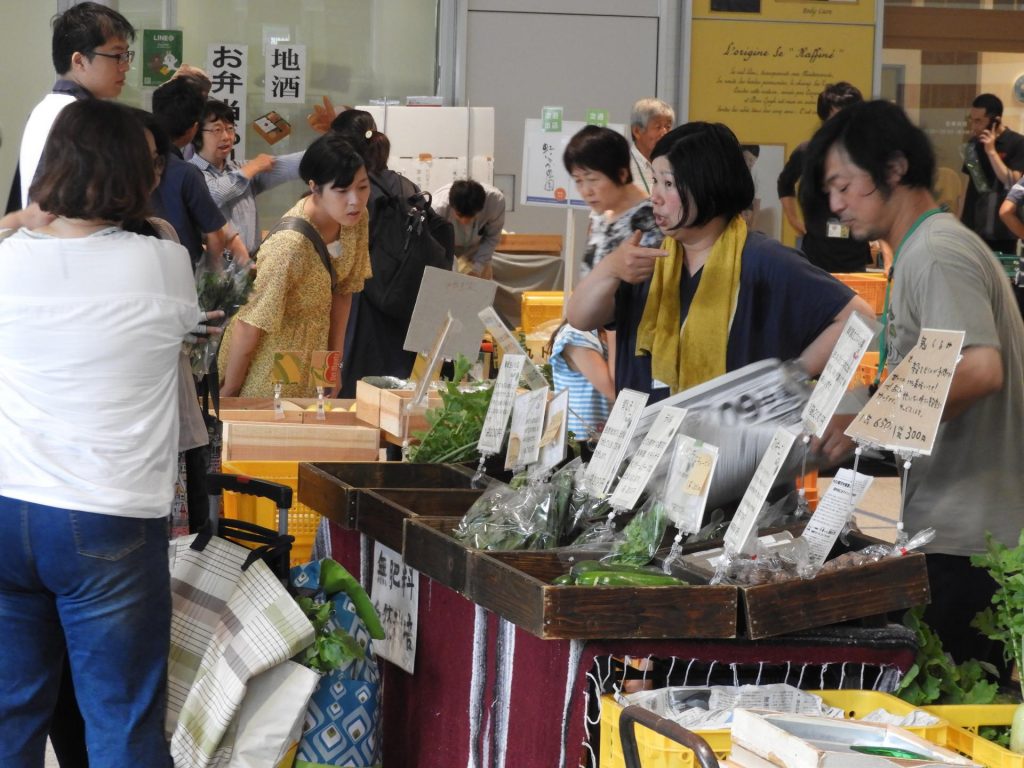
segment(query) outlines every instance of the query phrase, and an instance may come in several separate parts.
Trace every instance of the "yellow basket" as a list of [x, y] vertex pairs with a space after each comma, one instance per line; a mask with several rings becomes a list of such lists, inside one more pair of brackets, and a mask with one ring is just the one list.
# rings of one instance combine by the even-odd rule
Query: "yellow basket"
[[875, 314], [879, 315], [883, 313], [884, 309], [885, 293], [887, 280], [884, 274], [868, 273], [835, 273], [833, 276], [852, 289], [872, 307]]
[[[853, 388], [860, 386], [869, 386], [873, 384], [879, 360], [879, 352], [870, 352], [866, 352], [858, 368], [851, 381], [850, 387]], [[887, 376], [887, 371], [883, 370], [881, 380], [884, 381]]]
[[[242, 475], [290, 486], [293, 491], [292, 505], [288, 514], [288, 534], [295, 537], [291, 552], [291, 565], [300, 565], [309, 561], [317, 529], [321, 518], [318, 513], [298, 501], [298, 461], [237, 461], [222, 463], [222, 473]], [[225, 517], [250, 522], [274, 530], [278, 529], [277, 508], [271, 500], [233, 492], [225, 491], [223, 495], [223, 513]]]
[[936, 743], [967, 756], [975, 761], [991, 768], [1024, 768], [1024, 755], [1017, 754], [977, 735], [978, 728], [982, 726], [1006, 726], [1011, 725], [1017, 704], [995, 704], [993, 705], [940, 705], [923, 707], [928, 711], [945, 720], [951, 725], [944, 730], [943, 740]]
[[[894, 696], [874, 691], [852, 690], [821, 690], [809, 692], [820, 696], [829, 706], [842, 708], [848, 718], [860, 718], [879, 708], [894, 714], [907, 714], [916, 707]], [[643, 768], [693, 768], [695, 761], [693, 752], [676, 742], [636, 723], [635, 732], [640, 764]], [[619, 731], [619, 719], [622, 708], [611, 695], [603, 695], [601, 701], [600, 768], [624, 768], [625, 764]], [[731, 738], [729, 729], [695, 731], [705, 740], [720, 759], [727, 758], [731, 749]], [[943, 722], [932, 726], [912, 727], [905, 730], [946, 747], [942, 740], [947, 731], [954, 730]], [[987, 764], [994, 768], [1022, 768], [1018, 765]]]
[[562, 291], [528, 291], [522, 293], [521, 302], [521, 327], [524, 333], [529, 333], [544, 323], [550, 320], [561, 319], [564, 299]]

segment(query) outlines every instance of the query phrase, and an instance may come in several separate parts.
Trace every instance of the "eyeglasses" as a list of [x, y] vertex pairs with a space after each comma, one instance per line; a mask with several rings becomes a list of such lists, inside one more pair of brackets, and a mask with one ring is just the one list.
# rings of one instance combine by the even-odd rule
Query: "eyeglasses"
[[204, 133], [210, 133], [218, 136], [221, 135], [234, 135], [236, 132], [236, 128], [233, 124], [232, 126], [217, 126], [209, 128], [204, 128], [202, 129]]
[[100, 56], [106, 58], [117, 60], [118, 64], [125, 65], [131, 65], [135, 57], [135, 50], [129, 50], [119, 53], [108, 53], [92, 50], [93, 55]]

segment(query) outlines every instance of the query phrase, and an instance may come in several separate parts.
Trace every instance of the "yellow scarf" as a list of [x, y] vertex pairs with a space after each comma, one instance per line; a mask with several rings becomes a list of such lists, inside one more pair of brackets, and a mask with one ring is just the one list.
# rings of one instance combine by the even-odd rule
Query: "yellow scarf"
[[681, 326], [680, 285], [686, 251], [673, 238], [666, 238], [662, 247], [669, 255], [657, 262], [637, 336], [636, 354], [651, 356], [653, 378], [668, 384], [673, 394], [726, 373], [726, 354], [730, 328], [735, 311], [740, 284], [742, 250], [746, 240], [747, 228], [742, 218], [738, 216], [731, 221], [712, 247], [688, 314]]

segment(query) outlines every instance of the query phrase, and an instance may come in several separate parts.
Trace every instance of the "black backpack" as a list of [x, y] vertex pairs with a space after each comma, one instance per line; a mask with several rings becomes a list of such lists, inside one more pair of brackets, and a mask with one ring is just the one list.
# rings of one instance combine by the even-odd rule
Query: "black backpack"
[[369, 247], [373, 276], [365, 284], [361, 300], [368, 301], [384, 314], [408, 322], [412, 315], [425, 267], [430, 266], [448, 270], [452, 269], [454, 254], [454, 234], [452, 225], [433, 211], [429, 193], [421, 192], [413, 182], [394, 172], [386, 171], [382, 174], [371, 176], [372, 193], [369, 203]]

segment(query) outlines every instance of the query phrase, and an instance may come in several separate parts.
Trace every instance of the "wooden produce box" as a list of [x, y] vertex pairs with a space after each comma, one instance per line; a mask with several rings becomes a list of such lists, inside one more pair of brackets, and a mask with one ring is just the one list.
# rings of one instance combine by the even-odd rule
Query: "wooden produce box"
[[355, 528], [397, 552], [405, 554], [405, 520], [421, 516], [434, 517], [453, 517], [459, 520], [482, 493], [481, 489], [458, 488], [454, 489], [434, 488], [379, 488], [375, 489], [362, 489], [357, 506]]
[[[759, 639], [907, 609], [930, 602], [930, 591], [924, 554], [911, 552], [903, 556], [887, 558], [880, 561], [821, 574], [812, 579], [793, 579], [785, 582], [740, 588], [746, 636], [752, 639]], [[875, 538], [858, 533], [850, 533], [850, 550], [859, 550], [869, 545], [883, 543]], [[848, 551], [841, 544], [840, 551]]]
[[[471, 490], [473, 471], [457, 465], [439, 464], [413, 464], [393, 462], [362, 462], [358, 463], [308, 463], [299, 465], [298, 482], [298, 495], [303, 503], [344, 528], [356, 529], [359, 506], [364, 490], [371, 489], [435, 491], [441, 489]], [[468, 509], [472, 502], [468, 501], [465, 508]]]
[[[411, 389], [383, 389], [361, 379], [356, 386], [356, 414], [360, 420], [376, 426], [390, 435], [400, 440], [407, 434], [403, 429], [403, 409], [416, 393]], [[425, 414], [426, 409], [441, 407], [442, 402], [436, 391], [430, 391], [427, 396], [425, 407], [414, 410], [409, 418], [408, 435], [429, 429]]]
[[[785, 581], [754, 586], [738, 586], [742, 609], [739, 635], [752, 639], [761, 639], [902, 610], [929, 602], [930, 593], [924, 554], [911, 552], [901, 557], [886, 558], [879, 561], [819, 574], [812, 579], [793, 578]], [[848, 548], [838, 541], [829, 558], [884, 542], [858, 532], [850, 532]], [[684, 554], [722, 547], [722, 541], [683, 546]], [[684, 563], [672, 570], [683, 578], [707, 578], [707, 574], [687, 569]], [[803, 525], [786, 528], [794, 537], [802, 533]], [[759, 534], [779, 533], [778, 529]]]
[[[356, 401], [352, 399], [325, 399], [325, 404], [330, 408], [325, 412], [325, 421], [317, 419], [316, 406], [317, 398], [288, 398], [282, 400], [283, 410], [283, 418], [278, 418], [274, 411], [274, 398], [222, 398], [220, 402], [219, 418], [225, 422], [251, 421], [260, 422], [356, 425], [357, 415], [353, 409]], [[307, 410], [311, 405], [313, 410]]]
[[453, 533], [462, 516], [410, 517], [405, 522], [403, 559], [407, 565], [464, 596], [469, 597], [467, 581], [470, 559], [478, 555], [480, 551], [470, 548], [454, 537]]
[[467, 597], [542, 639], [598, 639], [734, 638], [737, 633], [738, 590], [730, 586], [600, 587], [550, 584], [552, 580], [568, 571], [569, 567], [557, 550], [541, 551], [476, 552], [469, 558]]
[[377, 429], [358, 422], [353, 413], [338, 413], [332, 422], [299, 423], [252, 421], [225, 421], [223, 428], [223, 444], [222, 461], [376, 461], [379, 457], [380, 433]]

